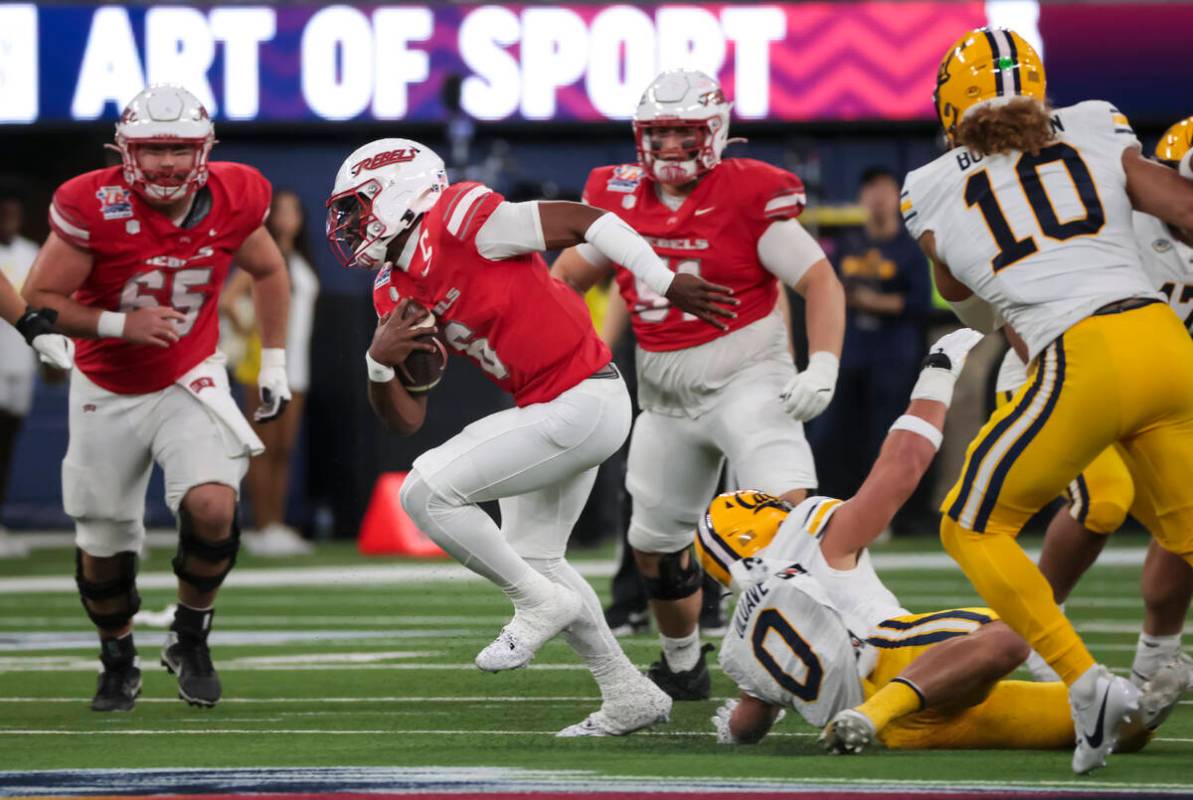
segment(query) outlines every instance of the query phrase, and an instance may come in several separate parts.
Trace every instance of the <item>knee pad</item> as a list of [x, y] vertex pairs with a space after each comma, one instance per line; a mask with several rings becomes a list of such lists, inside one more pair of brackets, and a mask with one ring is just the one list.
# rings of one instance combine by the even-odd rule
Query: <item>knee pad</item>
[[[178, 513], [179, 523], [179, 542], [177, 551], [172, 563], [174, 572], [179, 579], [201, 592], [211, 592], [219, 587], [235, 564], [240, 545], [240, 532], [238, 514], [234, 514], [229, 538], [217, 541], [211, 541], [198, 537], [195, 532], [193, 519], [185, 508], [180, 508]], [[188, 569], [188, 559], [192, 558], [216, 565], [226, 561], [225, 565], [218, 573], [211, 575], [198, 575]]]
[[[655, 578], [643, 576], [647, 594], [650, 599], [669, 601], [684, 599], [692, 595], [702, 587], [702, 572], [697, 559], [685, 549], [663, 555], [659, 563], [659, 576]], [[688, 554], [686, 567], [683, 565], [684, 555]]]
[[[109, 557], [117, 561], [118, 574], [109, 580], [91, 581], [85, 577], [83, 569], [83, 550], [76, 548], [76, 582], [83, 607], [94, 624], [101, 629], [116, 629], [124, 627], [140, 609], [141, 599], [135, 585], [138, 558], [135, 552], [121, 552]], [[103, 611], [97, 610], [96, 605], [102, 603], [108, 608]]]

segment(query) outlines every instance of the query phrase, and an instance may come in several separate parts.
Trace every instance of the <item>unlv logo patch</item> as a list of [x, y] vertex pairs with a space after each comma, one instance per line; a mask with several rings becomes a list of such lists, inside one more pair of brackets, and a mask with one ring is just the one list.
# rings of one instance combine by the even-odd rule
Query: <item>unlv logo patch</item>
[[131, 201], [131, 193], [123, 186], [102, 186], [95, 194], [100, 203], [100, 211], [105, 221], [130, 218], [134, 215]]
[[352, 175], [357, 177], [363, 170], [375, 170], [388, 165], [412, 161], [419, 153], [418, 148], [399, 148], [394, 150], [383, 152], [353, 164], [351, 171]]
[[204, 389], [209, 388], [216, 388], [216, 385], [214, 381], [211, 377], [201, 376], [190, 382], [189, 387], [193, 393], [198, 394]]

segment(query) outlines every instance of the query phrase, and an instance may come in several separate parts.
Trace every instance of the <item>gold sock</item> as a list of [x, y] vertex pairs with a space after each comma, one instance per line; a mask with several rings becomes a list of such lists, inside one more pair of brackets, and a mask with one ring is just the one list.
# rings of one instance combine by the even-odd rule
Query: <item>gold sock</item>
[[915, 712], [922, 710], [924, 704], [922, 696], [914, 685], [897, 677], [882, 688], [856, 709], [872, 721], [877, 731], [881, 732], [891, 721]]

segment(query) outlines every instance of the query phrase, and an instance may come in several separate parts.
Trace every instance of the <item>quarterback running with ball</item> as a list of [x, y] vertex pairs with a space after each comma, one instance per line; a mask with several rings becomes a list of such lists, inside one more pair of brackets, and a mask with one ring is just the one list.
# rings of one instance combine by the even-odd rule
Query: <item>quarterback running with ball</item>
[[[611, 260], [630, 265], [638, 277], [677, 306], [708, 322], [729, 316], [730, 292], [692, 275], [672, 273], [646, 243], [616, 216], [577, 202], [511, 202], [477, 182], [448, 183], [443, 161], [425, 145], [405, 139], [381, 139], [357, 149], [341, 164], [328, 205], [328, 235], [334, 252], [344, 265], [378, 270], [372, 295], [380, 323], [366, 358], [371, 403], [378, 416], [403, 435], [417, 431], [427, 414], [428, 393], [409, 391], [394, 375], [412, 353], [433, 346], [416, 339], [427, 332], [426, 320], [408, 316], [410, 301], [430, 311], [450, 350], [468, 358], [514, 399], [516, 406], [476, 421], [450, 440], [418, 457], [401, 490], [401, 503], [418, 527], [461, 563], [499, 586], [515, 606], [513, 619], [476, 658], [477, 667], [492, 672], [525, 666], [545, 642], [561, 632], [591, 671], [602, 692], [603, 706], [583, 721], [560, 732], [561, 736], [623, 735], [667, 718], [672, 700], [632, 666], [606, 624], [597, 595], [564, 558], [569, 535], [589, 495], [598, 466], [622, 445], [630, 427], [630, 398], [608, 350], [596, 335], [583, 302], [571, 289], [550, 276], [539, 252], [587, 242]], [[500, 529], [478, 504], [492, 499], [500, 502], [502, 523]]]
[[[553, 273], [583, 292], [613, 269], [636, 335], [640, 415], [635, 424], [629, 451], [626, 484], [634, 502], [628, 534], [661, 635], [662, 657], [649, 669], [651, 678], [677, 700], [697, 700], [709, 697], [710, 678], [698, 635], [702, 576], [688, 549], [699, 511], [715, 493], [725, 460], [740, 483], [797, 503], [817, 482], [813, 458], [801, 424], [823, 412], [833, 396], [844, 332], [844, 291], [818, 243], [797, 223], [806, 201], [804, 186], [797, 176], [753, 159], [721, 157], [729, 140], [730, 104], [715, 80], [695, 70], [674, 70], [658, 75], [642, 96], [634, 121], [639, 163], [595, 168], [590, 174], [583, 199], [629, 222], [677, 274], [699, 275], [733, 289], [737, 315], [712, 328], [658, 294], [626, 264], [586, 244], [564, 253], [554, 264]], [[808, 369], [797, 375], [789, 350], [789, 332], [776, 303], [786, 285], [807, 300]]]

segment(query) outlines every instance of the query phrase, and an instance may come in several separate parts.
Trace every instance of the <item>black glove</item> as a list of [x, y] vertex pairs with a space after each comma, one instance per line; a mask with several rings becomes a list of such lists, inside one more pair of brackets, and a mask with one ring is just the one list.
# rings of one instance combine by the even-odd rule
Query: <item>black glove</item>
[[32, 348], [34, 338], [41, 335], [58, 333], [54, 327], [58, 314], [56, 310], [48, 308], [35, 309], [30, 306], [14, 325]]

